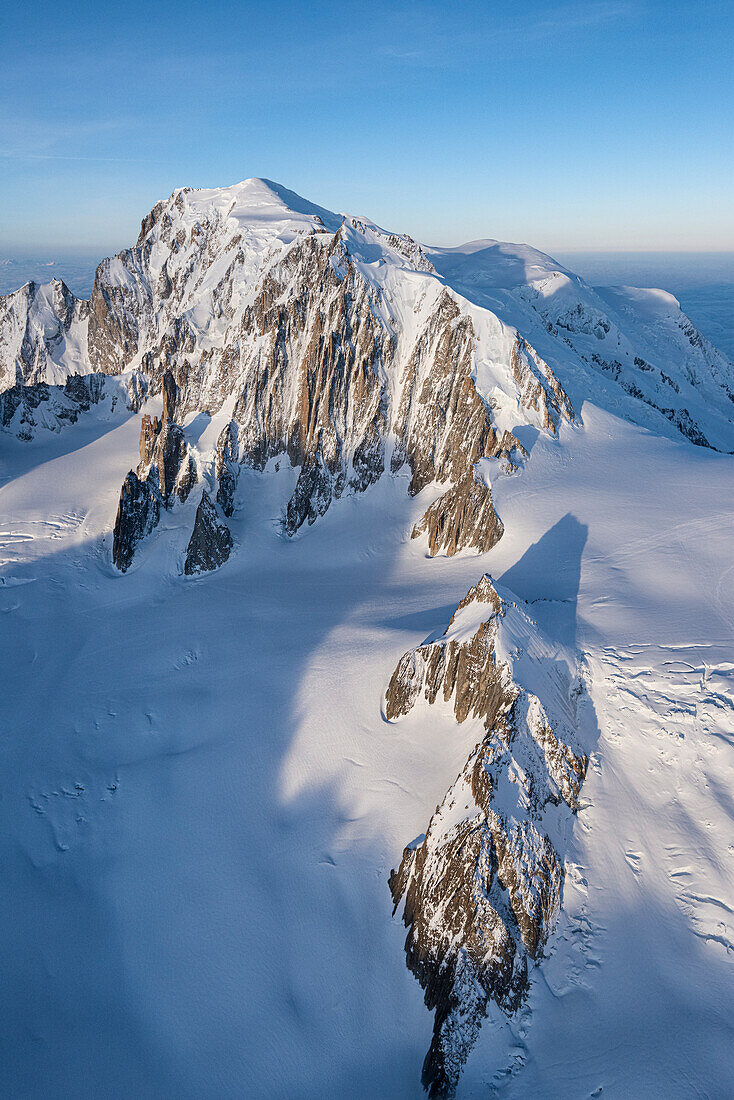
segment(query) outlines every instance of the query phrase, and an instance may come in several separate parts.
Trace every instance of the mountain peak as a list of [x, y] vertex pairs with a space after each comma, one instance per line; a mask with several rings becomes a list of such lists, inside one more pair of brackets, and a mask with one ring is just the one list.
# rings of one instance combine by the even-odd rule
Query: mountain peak
[[312, 223], [318, 218], [332, 233], [337, 230], [342, 219], [339, 215], [314, 203], [282, 185], [266, 178], [252, 177], [222, 188], [180, 189], [170, 197], [175, 202], [182, 200], [185, 206], [195, 210], [199, 216], [207, 207], [217, 209], [238, 219], [257, 222], [292, 221], [303, 223]]

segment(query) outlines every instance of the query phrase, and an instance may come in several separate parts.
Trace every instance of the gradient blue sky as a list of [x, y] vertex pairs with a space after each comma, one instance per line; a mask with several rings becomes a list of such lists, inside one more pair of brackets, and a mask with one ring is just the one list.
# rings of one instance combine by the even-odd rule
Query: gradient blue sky
[[734, 249], [734, 79], [732, 74], [733, 0], [618, 0], [506, 3], [447, 0], [235, 3], [225, 2], [24, 3], [5, 0], [0, 17], [0, 249], [73, 246], [111, 250], [133, 243], [143, 214], [178, 186], [218, 186], [251, 176], [268, 176], [332, 209], [361, 213], [432, 243], [448, 244], [483, 236], [530, 242], [543, 249]]

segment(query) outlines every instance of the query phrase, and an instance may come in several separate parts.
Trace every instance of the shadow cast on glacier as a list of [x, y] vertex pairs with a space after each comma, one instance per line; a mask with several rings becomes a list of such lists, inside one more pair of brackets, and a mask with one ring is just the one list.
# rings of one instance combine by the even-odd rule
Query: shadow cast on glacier
[[577, 607], [581, 578], [581, 562], [588, 535], [588, 527], [568, 512], [536, 542], [529, 547], [518, 561], [505, 572], [499, 580], [523, 600], [532, 606], [532, 613], [549, 633], [570, 646], [576, 646], [577, 626]]
[[[28, 583], [0, 590], [0, 611], [7, 628], [0, 640], [5, 687], [0, 699], [0, 721], [11, 734], [0, 751], [10, 790], [0, 805], [4, 858], [14, 897], [4, 912], [3, 967], [9, 977], [0, 996], [6, 1020], [0, 1076], [7, 1095], [121, 1095], [193, 1097], [248, 1094], [278, 1098], [333, 1094], [363, 1065], [353, 1096], [416, 1077], [422, 1056], [413, 1031], [399, 1025], [417, 994], [402, 962], [386, 881], [388, 871], [370, 828], [346, 849], [340, 837], [354, 814], [333, 771], [321, 777], [296, 774], [290, 794], [284, 787], [284, 765], [313, 703], [303, 693], [321, 677], [319, 652], [361, 601], [377, 599], [400, 543], [397, 537], [367, 559], [350, 550], [350, 511], [347, 502], [293, 543], [252, 532], [228, 566], [200, 580], [184, 580], [153, 553], [124, 577], [99, 568], [100, 543], [53, 544], [13, 572]], [[350, 701], [324, 679], [324, 690], [334, 701], [334, 720], [350, 722]], [[386, 974], [382, 962], [394, 953], [395, 967]]]

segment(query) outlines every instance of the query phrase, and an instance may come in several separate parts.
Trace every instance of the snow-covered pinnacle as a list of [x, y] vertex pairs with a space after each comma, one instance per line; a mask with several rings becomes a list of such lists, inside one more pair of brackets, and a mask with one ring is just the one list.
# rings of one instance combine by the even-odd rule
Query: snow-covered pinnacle
[[[481, 333], [467, 305], [439, 280], [423, 250], [409, 238], [386, 233], [371, 222], [330, 213], [267, 181], [253, 180], [219, 191], [179, 191], [145, 218], [137, 247], [101, 265], [90, 304], [88, 351], [101, 371], [136, 370], [155, 394], [169, 375], [175, 380], [177, 418], [229, 409], [213, 458], [217, 502], [231, 516], [240, 465], [262, 469], [270, 459], [284, 455], [301, 471], [284, 520], [289, 535], [318, 519], [344, 492], [361, 492], [389, 470], [409, 469], [412, 495], [435, 482], [446, 487], [473, 479], [472, 468], [481, 459], [517, 460], [523, 452], [511, 428], [518, 422], [553, 431], [574, 412], [553, 373], [517, 334], [492, 315], [481, 318]], [[431, 551], [485, 547], [502, 532], [489, 504], [487, 532], [480, 534], [458, 507], [448, 544], [431, 537]], [[494, 364], [490, 386], [477, 386], [478, 367], [491, 359]], [[171, 490], [159, 480], [166, 504]]]

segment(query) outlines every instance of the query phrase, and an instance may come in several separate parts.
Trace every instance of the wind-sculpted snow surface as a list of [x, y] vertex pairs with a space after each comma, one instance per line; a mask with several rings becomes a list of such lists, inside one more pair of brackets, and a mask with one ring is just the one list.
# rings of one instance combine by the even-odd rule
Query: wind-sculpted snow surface
[[434, 704], [439, 696], [452, 703], [456, 720], [481, 722], [481, 739], [420, 838], [406, 847], [400, 866], [389, 879], [396, 908], [403, 903], [407, 963], [424, 988], [427, 1007], [435, 1011], [434, 1036], [423, 1067], [423, 1082], [432, 1097], [452, 1096], [491, 999], [507, 1013], [516, 1011], [528, 989], [528, 961], [539, 959], [560, 909], [563, 878], [562, 851], [589, 761], [581, 750], [584, 686], [573, 656], [544, 639], [534, 622], [508, 595], [503, 599], [486, 573], [460, 604], [442, 636], [405, 654], [394, 672], [385, 696], [385, 717], [395, 721], [420, 702]]

